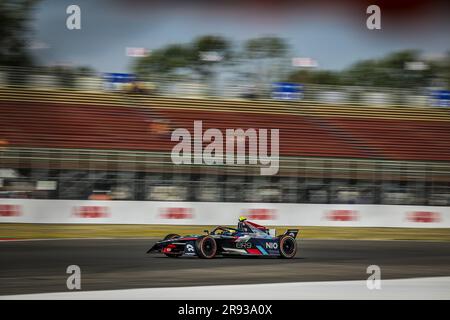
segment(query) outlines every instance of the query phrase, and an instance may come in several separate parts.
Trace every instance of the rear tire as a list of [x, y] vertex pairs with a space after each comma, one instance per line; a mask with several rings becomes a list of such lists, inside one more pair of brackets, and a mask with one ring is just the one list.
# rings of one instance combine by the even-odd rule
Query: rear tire
[[290, 259], [294, 257], [295, 257], [297, 250], [297, 244], [296, 239], [288, 235], [284, 235], [279, 238], [279, 242], [280, 258]]
[[195, 246], [197, 254], [199, 258], [209, 259], [214, 258], [217, 252], [217, 244], [216, 240], [212, 237], [208, 235], [209, 236], [203, 236], [197, 239], [195, 243]]

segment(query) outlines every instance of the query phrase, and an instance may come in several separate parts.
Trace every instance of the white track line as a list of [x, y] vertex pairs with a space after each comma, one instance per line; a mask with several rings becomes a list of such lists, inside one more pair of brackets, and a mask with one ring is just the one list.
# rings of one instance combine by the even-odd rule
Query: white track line
[[167, 288], [132, 289], [122, 290], [84, 291], [34, 294], [1, 296], [0, 299], [58, 300], [84, 299], [105, 300], [130, 299], [143, 300], [184, 300], [188, 299], [197, 300], [211, 299], [209, 300], [228, 299], [283, 300], [298, 299], [302, 300], [315, 299], [323, 300], [336, 299], [344, 300], [381, 299], [393, 300], [402, 299], [433, 299], [446, 300], [450, 299], [450, 277], [432, 277], [428, 278], [421, 278], [386, 280], [381, 280], [381, 289], [369, 290], [366, 285], [366, 281], [304, 282], [243, 285], [203, 286]]

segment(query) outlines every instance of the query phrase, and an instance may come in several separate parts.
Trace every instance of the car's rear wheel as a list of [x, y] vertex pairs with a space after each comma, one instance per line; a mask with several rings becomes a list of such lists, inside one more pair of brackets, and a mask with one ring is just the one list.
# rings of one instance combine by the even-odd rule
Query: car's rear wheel
[[209, 259], [214, 258], [217, 252], [217, 243], [215, 239], [213, 237], [209, 236], [202, 236], [196, 240], [195, 245], [197, 255], [201, 258]]
[[280, 237], [279, 242], [280, 257], [283, 258], [292, 258], [296, 255], [297, 249], [297, 244], [295, 238], [292, 237], [288, 235], [284, 235]]

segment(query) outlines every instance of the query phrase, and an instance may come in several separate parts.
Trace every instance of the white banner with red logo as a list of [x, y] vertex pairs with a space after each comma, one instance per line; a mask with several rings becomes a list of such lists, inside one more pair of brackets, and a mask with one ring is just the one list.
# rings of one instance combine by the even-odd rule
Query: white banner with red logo
[[403, 206], [391, 205], [293, 204], [257, 203], [180, 202], [133, 201], [59, 200], [0, 199], [0, 223], [12, 222], [19, 223], [88, 223], [111, 224], [163, 224], [186, 225], [232, 225], [237, 223], [239, 216], [245, 216], [249, 219], [264, 225], [309, 226], [344, 226], [367, 227], [417, 227], [450, 228], [450, 207]]

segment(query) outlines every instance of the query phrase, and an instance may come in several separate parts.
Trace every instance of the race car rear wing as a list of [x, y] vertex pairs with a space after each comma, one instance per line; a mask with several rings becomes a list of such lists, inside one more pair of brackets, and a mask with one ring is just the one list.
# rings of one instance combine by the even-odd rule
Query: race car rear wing
[[299, 229], [288, 229], [284, 234], [284, 235], [288, 235], [294, 238], [296, 238], [298, 233], [299, 233]]

